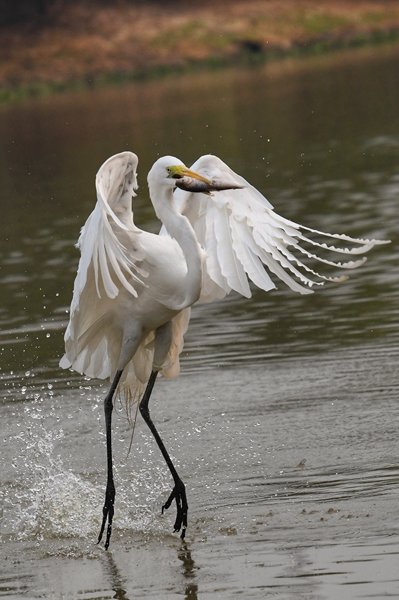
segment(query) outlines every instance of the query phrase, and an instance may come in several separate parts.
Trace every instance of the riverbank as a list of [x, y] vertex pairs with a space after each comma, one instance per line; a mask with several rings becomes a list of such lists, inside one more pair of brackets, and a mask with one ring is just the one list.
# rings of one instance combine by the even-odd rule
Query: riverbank
[[353, 1], [317, 0], [287, 0], [283, 1], [231, 0], [194, 2], [177, 0], [165, 2], [126, 3], [122, 0], [110, 6], [88, 2], [72, 4], [55, 3], [47, 15], [26, 22], [0, 27], [0, 100], [4, 101], [61, 90], [156, 76], [172, 72], [244, 62], [263, 61], [289, 55], [315, 53], [352, 46], [399, 40], [399, 4], [391, 0], [359, 0]]

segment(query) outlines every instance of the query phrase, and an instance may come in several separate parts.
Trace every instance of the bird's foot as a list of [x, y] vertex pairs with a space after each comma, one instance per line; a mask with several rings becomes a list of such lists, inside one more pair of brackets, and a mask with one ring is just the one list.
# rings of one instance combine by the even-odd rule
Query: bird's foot
[[105, 549], [107, 550], [109, 546], [112, 529], [112, 523], [114, 512], [115, 488], [113, 482], [107, 484], [105, 496], [105, 502], [103, 508], [103, 518], [101, 527], [97, 543], [98, 545], [101, 541], [108, 520], [105, 544], [104, 545]]
[[181, 531], [180, 537], [184, 540], [187, 526], [187, 519], [188, 507], [186, 495], [185, 487], [182, 481], [179, 478], [175, 483], [175, 485], [167, 501], [162, 507], [162, 515], [171, 505], [174, 498], [176, 502], [177, 513], [176, 518], [174, 526], [174, 532]]

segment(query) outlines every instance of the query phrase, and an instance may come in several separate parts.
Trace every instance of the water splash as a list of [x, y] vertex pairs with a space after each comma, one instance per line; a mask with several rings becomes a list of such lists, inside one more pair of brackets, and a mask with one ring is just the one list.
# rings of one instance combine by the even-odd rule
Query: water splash
[[25, 417], [28, 427], [15, 436], [13, 440], [20, 450], [13, 463], [16, 478], [7, 495], [7, 521], [10, 532], [20, 539], [33, 537], [39, 539], [56, 537], [60, 535], [85, 537], [90, 533], [96, 520], [93, 507], [96, 506], [99, 490], [93, 483], [78, 476], [65, 468], [61, 458], [55, 451], [56, 445], [64, 436], [63, 428], [51, 429], [46, 428], [46, 420], [39, 402], [25, 408]]
[[[18, 540], [33, 539], [37, 541], [74, 538], [96, 541], [101, 522], [105, 483], [103, 470], [98, 474], [76, 473], [67, 468], [60, 453], [68, 443], [68, 433], [59, 426], [53, 426], [61, 421], [52, 398], [45, 397], [36, 398], [24, 407], [24, 428], [10, 439], [15, 451], [12, 466], [15, 474], [12, 483], [8, 483], [0, 492], [4, 507], [1, 523], [1, 532]], [[131, 462], [118, 461], [115, 467], [115, 477], [117, 485], [116, 511], [114, 521], [114, 535], [136, 532], [151, 534], [163, 533], [170, 530], [169, 520], [159, 518], [161, 505], [170, 491], [170, 478], [162, 465], [150, 465], [149, 456], [152, 452], [145, 449], [151, 440], [144, 435], [144, 446], [136, 455], [133, 468]]]

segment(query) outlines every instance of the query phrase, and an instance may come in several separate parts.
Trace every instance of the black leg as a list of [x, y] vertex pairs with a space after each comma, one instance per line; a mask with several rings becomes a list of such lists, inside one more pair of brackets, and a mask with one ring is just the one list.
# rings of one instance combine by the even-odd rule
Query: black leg
[[162, 507], [162, 513], [169, 508], [174, 498], [175, 500], [177, 509], [177, 513], [174, 530], [176, 532], [181, 530], [181, 539], [184, 539], [187, 525], [187, 516], [188, 508], [185, 487], [176, 470], [157, 430], [151, 419], [149, 409], [149, 401], [151, 394], [157, 375], [157, 371], [153, 371], [149, 379], [147, 386], [140, 404], [140, 412], [151, 431], [171, 473], [174, 481], [174, 487], [167, 501]]
[[112, 530], [112, 523], [114, 512], [115, 489], [113, 477], [112, 444], [112, 430], [111, 425], [112, 421], [113, 399], [114, 394], [122, 374], [121, 370], [116, 373], [110, 389], [104, 401], [104, 408], [106, 432], [107, 462], [107, 481], [105, 497], [105, 501], [103, 509], [103, 518], [97, 544], [101, 541], [107, 521], [108, 519], [108, 522], [105, 545], [105, 549], [108, 549]]

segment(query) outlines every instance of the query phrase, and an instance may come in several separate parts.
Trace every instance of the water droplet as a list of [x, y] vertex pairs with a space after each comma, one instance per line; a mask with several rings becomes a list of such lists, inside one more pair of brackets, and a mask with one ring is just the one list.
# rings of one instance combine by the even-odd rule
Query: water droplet
[[50, 335], [52, 334], [48, 333], [46, 334], [46, 338], [50, 338]]

